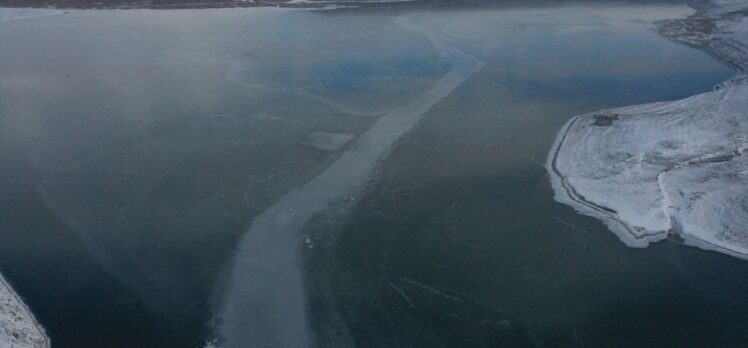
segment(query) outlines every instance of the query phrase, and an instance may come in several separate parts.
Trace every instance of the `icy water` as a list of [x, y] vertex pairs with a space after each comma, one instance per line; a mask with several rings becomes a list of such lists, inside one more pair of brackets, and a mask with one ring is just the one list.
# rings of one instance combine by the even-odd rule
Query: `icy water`
[[605, 346], [700, 345], [720, 341], [730, 346], [748, 340], [748, 266], [742, 261], [665, 242], [644, 250], [628, 249], [602, 225], [554, 202], [542, 163], [559, 127], [573, 115], [602, 108], [685, 97], [706, 89], [732, 75], [731, 71], [702, 52], [669, 42], [652, 31], [652, 20], [686, 15], [684, 6], [569, 5], [556, 7], [313, 12], [273, 10], [81, 11], [0, 23], [0, 190], [0, 268], [31, 307], [57, 347], [195, 347], [220, 334], [228, 346], [294, 345], [312, 341], [321, 346]]

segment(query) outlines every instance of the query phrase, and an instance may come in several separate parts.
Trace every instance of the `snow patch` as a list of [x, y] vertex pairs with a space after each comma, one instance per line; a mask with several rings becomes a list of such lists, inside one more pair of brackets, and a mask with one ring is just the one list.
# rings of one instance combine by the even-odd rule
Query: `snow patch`
[[49, 339], [28, 308], [14, 291], [1, 274], [0, 277], [0, 347], [25, 348], [46, 348], [50, 346]]

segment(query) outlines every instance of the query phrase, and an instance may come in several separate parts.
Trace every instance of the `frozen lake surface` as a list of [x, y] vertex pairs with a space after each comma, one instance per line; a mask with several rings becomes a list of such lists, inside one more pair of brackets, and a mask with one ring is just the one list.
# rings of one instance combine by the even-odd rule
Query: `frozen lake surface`
[[[653, 20], [685, 16], [692, 11], [683, 6], [594, 5], [520, 8], [495, 7], [441, 10], [395, 10], [295, 11], [268, 9], [150, 11], [78, 11], [0, 21], [0, 181], [3, 192], [0, 230], [0, 268], [32, 310], [56, 347], [199, 346], [219, 336], [227, 346], [280, 345], [469, 346], [563, 346], [614, 341], [624, 345], [693, 343], [742, 338], [748, 318], [746, 265], [725, 256], [665, 244], [646, 251], [625, 248], [603, 225], [554, 202], [542, 163], [558, 130], [571, 116], [604, 108], [681, 98], [708, 90], [733, 72], [703, 52], [665, 40], [653, 30]], [[706, 330], [681, 330], [698, 325]]]

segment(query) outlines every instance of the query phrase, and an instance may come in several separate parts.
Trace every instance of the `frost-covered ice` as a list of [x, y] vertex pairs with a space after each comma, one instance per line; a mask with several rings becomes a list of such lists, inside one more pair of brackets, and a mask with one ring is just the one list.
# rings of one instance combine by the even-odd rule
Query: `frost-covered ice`
[[36, 321], [31, 312], [1, 275], [0, 276], [0, 347], [25, 348], [40, 348], [49, 347], [49, 340], [42, 329]]
[[[748, 100], [748, 76], [740, 74], [711, 91], [678, 101], [654, 103], [597, 112], [578, 116], [569, 121], [561, 131], [552, 149], [547, 163], [557, 200], [572, 206], [582, 213], [599, 218], [630, 247], [645, 247], [651, 242], [662, 240], [670, 233], [679, 235], [687, 244], [748, 259]], [[672, 39], [702, 48], [743, 72], [748, 61], [748, 22], [743, 15], [735, 12], [737, 1], [729, 1], [730, 9], [720, 11], [718, 2], [685, 20], [661, 22], [661, 32]], [[748, 2], [742, 1], [743, 9], [748, 8]]]

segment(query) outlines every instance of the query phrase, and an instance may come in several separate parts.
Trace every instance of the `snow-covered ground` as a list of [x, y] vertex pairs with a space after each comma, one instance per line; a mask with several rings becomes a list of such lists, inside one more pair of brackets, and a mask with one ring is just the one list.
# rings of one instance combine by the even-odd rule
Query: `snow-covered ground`
[[0, 347], [6, 348], [40, 348], [49, 347], [49, 340], [42, 329], [38, 324], [30, 311], [0, 274]]
[[716, 2], [687, 19], [660, 22], [660, 32], [673, 40], [701, 48], [737, 69], [739, 74], [708, 92], [678, 101], [654, 103], [602, 111], [578, 116], [569, 121], [560, 132], [552, 149], [547, 163], [557, 201], [573, 206], [581, 213], [599, 218], [626, 244], [633, 247], [646, 247], [649, 243], [664, 239], [670, 234], [680, 236], [687, 244], [748, 259], [748, 77], [744, 73], [748, 63], [748, 20], [739, 12], [748, 9], [748, 1], [721, 0]]

